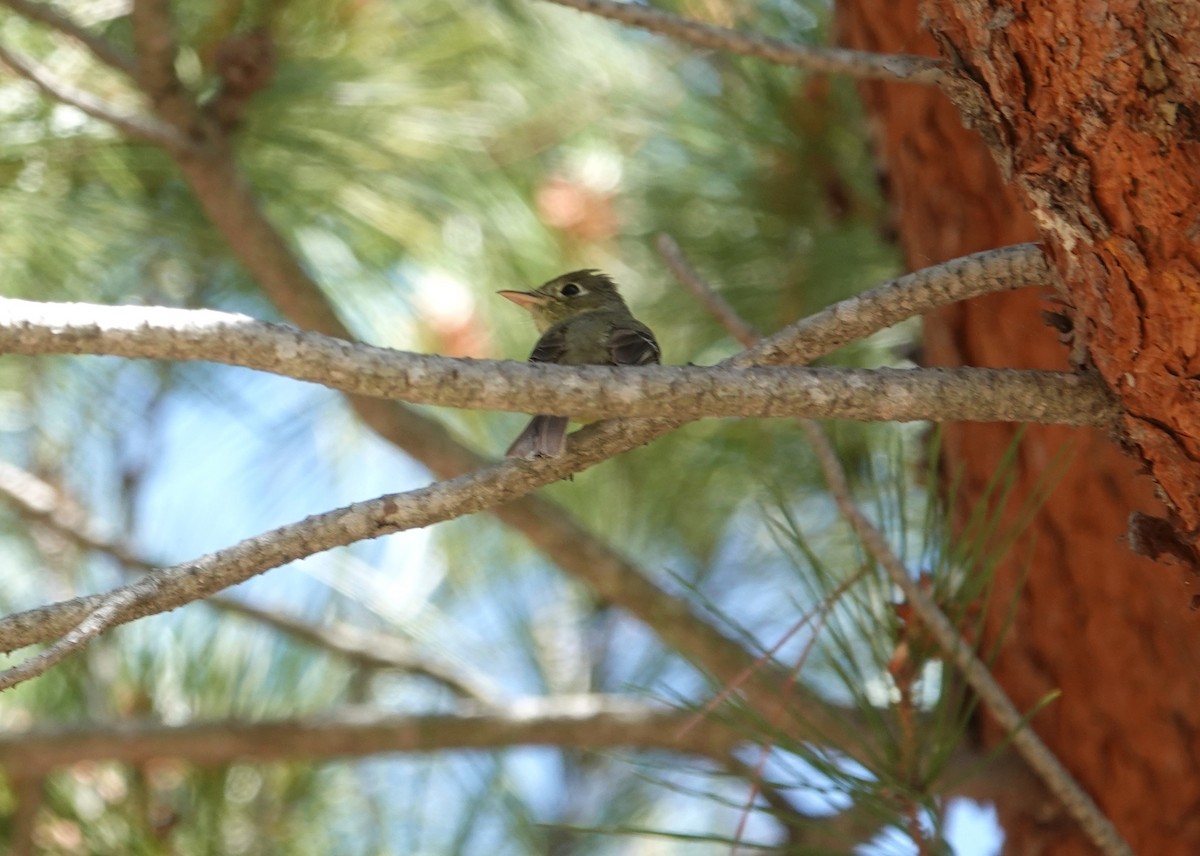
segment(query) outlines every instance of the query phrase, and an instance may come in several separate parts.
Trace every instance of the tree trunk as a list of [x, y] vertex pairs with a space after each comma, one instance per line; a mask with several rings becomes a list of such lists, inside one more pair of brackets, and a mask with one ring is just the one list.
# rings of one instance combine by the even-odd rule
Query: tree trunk
[[[923, 8], [947, 45], [964, 62], [1001, 118], [1015, 181], [1005, 183], [991, 153], [940, 92], [915, 86], [871, 83], [862, 86], [908, 264], [916, 268], [986, 248], [1041, 239], [1063, 276], [1072, 306], [1068, 309], [1098, 371], [1135, 414], [1125, 427], [1164, 489], [1175, 526], [1189, 536], [1200, 529], [1197, 412], [1196, 377], [1200, 316], [1197, 275], [1200, 192], [1191, 114], [1180, 95], [1184, 56], [1200, 56], [1194, 31], [1171, 43], [1164, 23], [1095, 3], [1045, 4], [1043, 11], [954, 0], [932, 0]], [[1062, 447], [1072, 449], [1072, 463], [1032, 526], [1032, 543], [999, 568], [984, 645], [1005, 633], [1008, 604], [1018, 598], [994, 671], [1019, 706], [1029, 710], [1054, 690], [1062, 694], [1033, 719], [1033, 726], [1096, 799], [1139, 853], [1200, 853], [1200, 622], [1176, 571], [1137, 557], [1119, 540], [1134, 509], [1163, 516], [1149, 479], [1134, 475], [1140, 465], [1099, 432], [1029, 428], [1018, 454], [1018, 493], [1027, 494]], [[925, 354], [931, 364], [1064, 369], [1069, 351], [1039, 317], [1049, 295], [1022, 291], [952, 307], [926, 319]], [[918, 26], [918, 0], [843, 0], [838, 23], [844, 45], [877, 52], [939, 55], [936, 41]], [[1009, 853], [1086, 854], [1094, 850], [1055, 806], [1016, 794], [998, 806]], [[964, 424], [947, 427], [947, 467], [965, 469], [963, 503], [976, 501], [1015, 432], [1011, 426]], [[1002, 735], [986, 725], [982, 737], [993, 745]], [[1118, 94], [1096, 102], [1111, 86]]]

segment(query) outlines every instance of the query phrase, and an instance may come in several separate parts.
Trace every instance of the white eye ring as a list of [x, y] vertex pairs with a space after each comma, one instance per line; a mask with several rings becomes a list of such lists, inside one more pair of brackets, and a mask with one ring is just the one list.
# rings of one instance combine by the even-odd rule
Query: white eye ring
[[560, 294], [565, 297], [573, 297], [584, 293], [584, 289], [581, 286], [574, 282], [565, 283], [560, 290]]

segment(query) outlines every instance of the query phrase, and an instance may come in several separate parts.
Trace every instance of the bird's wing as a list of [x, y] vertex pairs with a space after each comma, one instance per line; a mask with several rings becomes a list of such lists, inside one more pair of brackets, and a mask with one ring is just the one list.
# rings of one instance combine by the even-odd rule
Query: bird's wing
[[651, 330], [636, 320], [631, 320], [614, 325], [610, 330], [608, 338], [608, 347], [612, 363], [616, 365], [636, 365], [659, 364], [661, 355], [660, 348]]
[[567, 351], [567, 343], [564, 325], [558, 325], [546, 331], [538, 341], [528, 359], [532, 362], [561, 363]]

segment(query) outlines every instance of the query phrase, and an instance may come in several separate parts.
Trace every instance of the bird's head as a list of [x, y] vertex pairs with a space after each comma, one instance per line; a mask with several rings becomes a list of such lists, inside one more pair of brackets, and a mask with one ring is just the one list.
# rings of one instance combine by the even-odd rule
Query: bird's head
[[505, 290], [497, 293], [524, 308], [532, 315], [539, 332], [543, 332], [556, 323], [588, 312], [615, 307], [626, 308], [613, 280], [608, 275], [596, 270], [580, 270], [562, 275], [531, 291], [517, 291]]

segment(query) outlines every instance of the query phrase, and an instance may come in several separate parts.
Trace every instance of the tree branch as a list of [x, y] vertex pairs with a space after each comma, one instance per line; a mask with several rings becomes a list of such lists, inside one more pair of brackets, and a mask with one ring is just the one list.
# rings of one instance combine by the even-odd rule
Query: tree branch
[[137, 68], [134, 59], [105, 39], [91, 32], [78, 24], [68, 16], [54, 8], [51, 4], [26, 0], [0, 0], [5, 5], [21, 16], [44, 25], [81, 44], [98, 60], [108, 66], [133, 78], [136, 74]]
[[138, 592], [120, 589], [100, 596], [95, 605], [85, 613], [80, 621], [68, 630], [48, 648], [17, 665], [0, 672], [0, 691], [8, 689], [42, 674], [70, 654], [83, 648], [95, 637], [119, 622], [120, 612], [137, 601]]
[[808, 363], [847, 344], [912, 317], [943, 306], [989, 294], [1027, 287], [1053, 285], [1055, 276], [1038, 244], [1024, 243], [968, 255], [904, 275], [841, 301], [756, 342], [727, 362], [736, 366]]
[[[545, 544], [570, 563], [565, 565], [586, 581], [599, 596], [621, 605], [653, 626], [668, 645], [687, 652], [723, 681], [743, 672], [748, 661], [745, 651], [694, 615], [688, 606], [647, 581], [625, 560], [584, 532], [580, 539], [578, 527], [558, 509], [545, 504], [538, 519], [528, 520], [528, 508], [522, 508], [521, 521], [537, 543]], [[653, 439], [678, 426], [678, 420], [624, 419], [594, 424], [573, 435], [572, 452], [563, 458], [503, 465], [484, 472], [505, 471], [495, 495], [506, 501]], [[918, 273], [859, 297], [858, 302], [872, 307], [877, 301], [883, 310], [875, 315], [875, 321], [896, 322], [898, 313], [911, 303], [935, 303], [943, 288], [933, 288], [933, 295], [921, 301], [897, 300], [897, 287], [904, 298], [903, 281], [922, 285], [925, 278]], [[812, 354], [823, 346], [833, 346], [836, 338], [816, 336], [817, 346], [789, 346], [789, 330], [727, 362], [751, 364], [761, 354], [781, 362], [797, 350]], [[816, 323], [795, 325], [817, 333], [827, 326], [837, 330], [855, 329], [836, 310], [828, 310]], [[757, 681], [748, 689], [757, 704], [768, 710], [778, 703], [768, 681]], [[101, 601], [91, 601], [71, 621], [46, 638], [56, 638], [86, 616]], [[1012, 280], [982, 278], [976, 288], [1014, 287]], [[968, 259], [959, 263], [971, 271], [976, 260]], [[945, 285], [934, 275], [933, 284]], [[247, 576], [267, 569], [262, 567]]]
[[154, 106], [155, 112], [169, 124], [186, 134], [195, 127], [198, 114], [193, 101], [176, 74], [175, 63], [177, 48], [168, 0], [133, 0], [130, 16], [137, 59], [137, 82]]
[[[507, 499], [515, 488], [502, 474], [515, 468], [512, 461], [462, 477], [404, 493], [391, 494], [330, 511], [273, 530], [189, 562], [153, 572], [105, 594], [77, 598], [0, 619], [0, 650], [9, 651], [39, 642], [50, 641], [66, 634], [72, 643], [100, 623], [102, 629], [181, 606], [296, 559], [336, 547], [469, 514]], [[523, 489], [528, 480], [518, 477], [517, 482]], [[102, 617], [89, 621], [89, 617], [98, 612]], [[32, 676], [20, 670], [22, 679]]]
[[[461, 695], [472, 697], [486, 707], [503, 707], [504, 703], [492, 687], [454, 671], [449, 675], [424, 660], [414, 665], [406, 653], [395, 653], [395, 639], [337, 625], [325, 628], [300, 625], [276, 613], [262, 611], [234, 599], [214, 595], [205, 603], [232, 612], [245, 614], [370, 667], [416, 671], [451, 686], [461, 685]], [[47, 524], [85, 548], [102, 551], [140, 570], [155, 573], [158, 569], [122, 546], [104, 540], [77, 507], [59, 494], [52, 486], [16, 467], [0, 461], [0, 492], [23, 514]], [[1009, 790], [1028, 790], [1032, 782], [1023, 775], [1024, 767], [1007, 764], [1003, 755], [989, 762], [987, 777], [976, 776], [982, 761], [972, 753], [958, 754], [944, 775], [946, 792], [981, 801], [993, 800]], [[0, 648], [12, 649], [54, 638], [100, 603], [104, 596], [92, 595], [0, 620]], [[808, 711], [808, 719], [827, 730], [832, 721], [853, 727], [853, 713], [829, 708], [799, 691], [790, 712], [802, 704]], [[751, 677], [762, 677], [764, 685], [777, 688], [781, 678], [772, 664], [759, 662], [737, 677], [737, 687], [746, 691], [761, 707], [761, 694]], [[698, 660], [713, 663], [717, 676], [735, 667], [741, 650], [730, 647], [728, 666], [721, 666], [721, 647], [702, 643], [689, 649], [704, 652]], [[689, 711], [681, 727], [708, 726], [707, 720]], [[108, 746], [100, 730], [85, 743], [97, 746]], [[59, 763], [43, 752], [32, 752], [36, 757], [49, 759], [48, 767]], [[702, 639], [707, 628], [701, 624], [690, 629]], [[7, 748], [0, 738], [0, 763], [5, 763]], [[63, 749], [63, 763], [70, 761], [70, 752]], [[113, 759], [135, 760], [119, 754]], [[833, 732], [821, 731], [827, 740]], [[675, 616], [686, 621], [689, 616]]]
[[[217, 610], [239, 615], [272, 627], [299, 640], [346, 659], [363, 668], [397, 671], [426, 677], [441, 684], [459, 696], [485, 704], [500, 704], [501, 692], [482, 676], [472, 674], [452, 663], [419, 653], [404, 641], [389, 635], [367, 631], [338, 622], [317, 626], [273, 610], [264, 609], [227, 596], [214, 595], [203, 602]], [[33, 474], [0, 460], [0, 494], [24, 517], [42, 523], [80, 547], [106, 554], [129, 569], [144, 573], [156, 572], [161, 566], [138, 555], [124, 545], [104, 538], [90, 518], [79, 506], [52, 486]]]
[[[183, 605], [295, 559], [338, 546], [471, 513], [560, 477], [554, 466], [507, 461], [479, 472], [406, 493], [389, 495], [310, 517], [194, 560], [150, 574], [106, 594], [75, 598], [0, 619], [0, 650], [6, 651], [63, 637], [52, 649], [15, 668], [8, 683], [34, 676], [75, 645], [106, 628]], [[750, 659], [743, 649], [695, 616], [686, 602], [669, 596], [645, 579], [615, 580], [602, 578], [599, 595], [606, 598], [609, 591], [631, 604], [630, 611], [642, 618], [670, 645], [684, 651], [718, 677], [734, 674]], [[800, 691], [786, 701], [792, 713], [802, 708], [814, 734], [830, 739], [854, 733], [853, 717], [806, 692]], [[775, 670], [764, 666], [743, 688], [758, 709], [769, 713], [779, 705]]]
[[844, 74], [858, 79], [900, 81], [938, 86], [949, 76], [944, 62], [933, 58], [909, 55], [882, 55], [846, 49], [803, 45], [699, 22], [632, 2], [614, 2], [610, 0], [548, 0], [553, 3], [597, 15], [663, 35], [688, 44], [766, 60], [774, 63], [826, 74]]
[[113, 126], [132, 139], [155, 143], [173, 152], [182, 152], [188, 150], [189, 144], [177, 130], [150, 117], [123, 113], [95, 96], [56, 78], [49, 72], [21, 56], [0, 45], [0, 64], [6, 65], [17, 74], [31, 82], [52, 99], [75, 108], [90, 116]]
[[691, 266], [675, 239], [667, 234], [660, 234], [656, 240], [656, 247], [678, 281], [687, 288], [716, 321], [744, 347], [749, 347], [761, 339], [761, 334], [741, 318], [727, 301], [707, 284]]
[[0, 298], [0, 351], [23, 353], [93, 353], [139, 358], [209, 360], [272, 372], [357, 394], [454, 407], [571, 414], [578, 417], [655, 416], [683, 420], [715, 416], [768, 417], [796, 416], [866, 420], [1013, 421], [1113, 426], [1118, 413], [1114, 402], [1094, 379], [1070, 373], [964, 368], [901, 370], [697, 367], [654, 366], [631, 368], [553, 365], [457, 359], [374, 348], [233, 315], [202, 310], [39, 303]]
[[99, 727], [40, 729], [0, 737], [0, 765], [27, 776], [41, 775], [61, 766], [89, 760], [140, 763], [156, 758], [177, 758], [207, 765], [247, 761], [261, 762], [362, 756], [392, 752], [426, 752], [451, 749], [496, 749], [519, 745], [544, 745], [585, 750], [633, 747], [692, 753], [723, 761], [743, 738], [733, 730], [713, 720], [684, 735], [679, 730], [689, 714], [616, 697], [590, 695], [519, 699], [498, 710], [482, 707], [457, 713], [408, 716], [351, 708], [333, 715], [303, 720], [254, 723], [232, 721], [174, 726], [144, 723], [116, 723]]
[[484, 675], [475, 673], [451, 661], [417, 651], [411, 644], [396, 636], [364, 630], [340, 621], [318, 626], [274, 610], [263, 609], [232, 597], [216, 595], [204, 601], [223, 611], [237, 614], [274, 628], [324, 651], [342, 657], [363, 668], [400, 672], [424, 677], [441, 685], [459, 697], [486, 706], [497, 707], [506, 703], [504, 692]]

